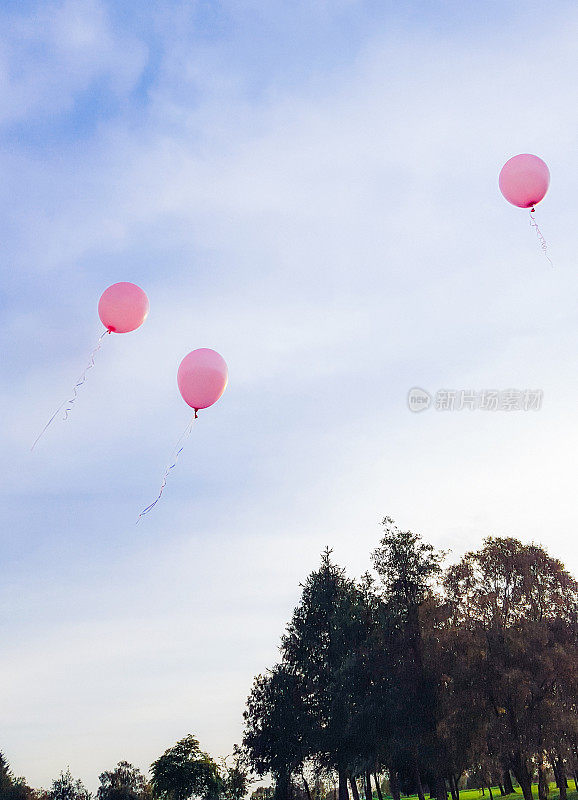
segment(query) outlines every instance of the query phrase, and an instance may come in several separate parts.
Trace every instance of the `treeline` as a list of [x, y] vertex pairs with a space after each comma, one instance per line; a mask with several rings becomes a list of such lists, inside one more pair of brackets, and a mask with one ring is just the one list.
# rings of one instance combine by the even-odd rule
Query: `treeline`
[[[235, 746], [233, 754], [217, 763], [205, 752], [201, 750], [198, 740], [189, 734], [170, 748], [151, 765], [149, 781], [138, 768], [125, 761], [120, 761], [113, 770], [103, 772], [99, 777], [99, 787], [96, 793], [96, 800], [187, 800], [193, 797], [198, 797], [204, 800], [241, 800], [246, 795], [250, 780], [249, 770], [244, 754]], [[6, 759], [0, 752], [0, 800], [93, 800], [93, 796], [78, 779], [73, 778], [69, 769], [61, 773], [53, 782], [49, 789], [32, 789], [23, 778], [15, 778]]]
[[466, 554], [459, 563], [443, 569], [444, 556], [416, 534], [400, 531], [389, 517], [383, 520], [384, 536], [372, 556], [374, 570], [355, 582], [332, 560], [330, 549], [323, 553], [320, 566], [303, 584], [301, 599], [282, 638], [279, 663], [255, 679], [247, 704], [243, 745], [257, 775], [272, 774], [277, 800], [288, 800], [293, 794], [315, 800], [320, 781], [334, 775], [340, 800], [372, 798], [374, 789], [382, 800], [381, 778], [386, 775], [393, 798], [399, 800], [400, 793], [458, 800], [460, 780], [465, 776], [481, 787], [499, 786], [502, 795], [513, 792], [512, 774], [526, 800], [532, 800], [532, 781], [537, 779], [540, 800], [546, 800], [552, 774], [565, 800], [569, 778], [578, 779], [578, 582], [539, 545], [526, 545], [513, 538], [486, 537], [481, 549]]

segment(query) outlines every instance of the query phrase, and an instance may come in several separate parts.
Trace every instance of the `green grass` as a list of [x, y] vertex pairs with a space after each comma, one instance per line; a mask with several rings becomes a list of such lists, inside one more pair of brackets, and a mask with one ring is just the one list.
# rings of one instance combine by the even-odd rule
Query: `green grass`
[[[484, 795], [477, 789], [460, 790], [460, 800], [489, 800], [489, 794], [487, 788]], [[514, 793], [503, 797], [500, 794], [499, 788], [492, 786], [492, 792], [494, 796], [494, 800], [520, 800], [523, 796], [521, 790], [517, 789]], [[578, 800], [578, 793], [574, 788], [574, 781], [569, 778], [568, 783], [569, 784], [567, 794], [568, 800]], [[559, 791], [555, 784], [551, 784], [550, 789], [549, 800], [558, 800], [559, 796]], [[534, 783], [532, 790], [534, 796], [538, 797], [538, 786]], [[384, 795], [384, 800], [392, 800], [391, 795]], [[418, 795], [410, 795], [407, 800], [413, 800]], [[402, 795], [402, 800], [406, 800], [406, 795]], [[374, 793], [374, 800], [378, 799]], [[451, 795], [447, 796], [451, 799]]]

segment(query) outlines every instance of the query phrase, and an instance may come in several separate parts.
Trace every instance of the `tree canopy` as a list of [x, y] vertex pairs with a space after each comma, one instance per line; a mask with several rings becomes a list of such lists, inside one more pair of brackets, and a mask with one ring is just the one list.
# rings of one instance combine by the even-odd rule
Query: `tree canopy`
[[151, 765], [151, 784], [153, 796], [165, 800], [187, 800], [193, 797], [199, 797], [205, 800], [211, 800], [218, 797], [223, 788], [223, 781], [216, 764], [207, 753], [201, 751], [198, 740], [190, 733], [170, 748]]
[[288, 800], [300, 781], [309, 800], [311, 792], [305, 775], [336, 774], [340, 800], [347, 800], [349, 789], [357, 800], [360, 788], [370, 800], [372, 780], [380, 794], [379, 774], [386, 773], [391, 793], [396, 800], [402, 791], [424, 798], [426, 789], [439, 800], [458, 799], [460, 777], [467, 773], [483, 786], [498, 782], [504, 793], [512, 788], [512, 772], [527, 800], [531, 800], [532, 777], [538, 776], [540, 800], [547, 798], [547, 770], [553, 770], [563, 798], [568, 775], [578, 773], [578, 582], [543, 547], [507, 537], [487, 537], [480, 549], [468, 553], [455, 564], [443, 568], [444, 555], [412, 531], [400, 531], [388, 516], [383, 521], [383, 535], [371, 558], [375, 571], [355, 582], [334, 562], [329, 548], [322, 553], [320, 566], [303, 582], [301, 598], [281, 640], [281, 662], [255, 679], [246, 707], [244, 744], [254, 769], [260, 776], [270, 771], [275, 781], [277, 800]]

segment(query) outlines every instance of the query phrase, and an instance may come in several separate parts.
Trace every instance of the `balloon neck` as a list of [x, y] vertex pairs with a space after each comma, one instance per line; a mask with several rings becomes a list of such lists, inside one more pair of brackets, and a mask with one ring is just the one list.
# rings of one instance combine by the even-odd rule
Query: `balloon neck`
[[530, 210], [530, 213], [535, 213], [535, 207], [532, 206]]
[[195, 408], [194, 411], [194, 419], [197, 419], [198, 417], [198, 409]]

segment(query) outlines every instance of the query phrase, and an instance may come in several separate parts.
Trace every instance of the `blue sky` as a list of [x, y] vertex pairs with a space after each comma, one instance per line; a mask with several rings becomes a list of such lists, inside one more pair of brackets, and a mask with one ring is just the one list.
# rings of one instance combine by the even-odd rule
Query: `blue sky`
[[[576, 161], [578, 121], [575, 82], [577, 8], [565, 2], [334, 2], [108, 3], [101, 0], [3, 2], [0, 6], [0, 164], [2, 460], [0, 742], [16, 772], [45, 787], [67, 764], [94, 789], [100, 772], [125, 758], [145, 769], [166, 747], [191, 730], [214, 755], [225, 755], [240, 738], [242, 708], [254, 674], [273, 664], [281, 631], [298, 597], [299, 585], [327, 543], [354, 575], [366, 570], [386, 513], [457, 557], [490, 533], [539, 540], [577, 572], [574, 468], [578, 437], [576, 422]], [[217, 348], [229, 363], [230, 383], [220, 403], [200, 415], [161, 502], [138, 528], [135, 516], [155, 497], [170, 451], [191, 417], [176, 388], [176, 370], [183, 355], [197, 347]], [[103, 288], [119, 280], [135, 281], [148, 292], [152, 311], [142, 330], [107, 339], [68, 422], [53, 424], [32, 455], [28, 448], [81, 371], [101, 330], [95, 308]], [[542, 388], [545, 406], [538, 413], [435, 412], [413, 415], [406, 409], [407, 390], [415, 385], [430, 389]], [[552, 169], [552, 188], [537, 211], [556, 269], [542, 257], [525, 213], [506, 204], [496, 187], [500, 165], [518, 151], [540, 154]]]

